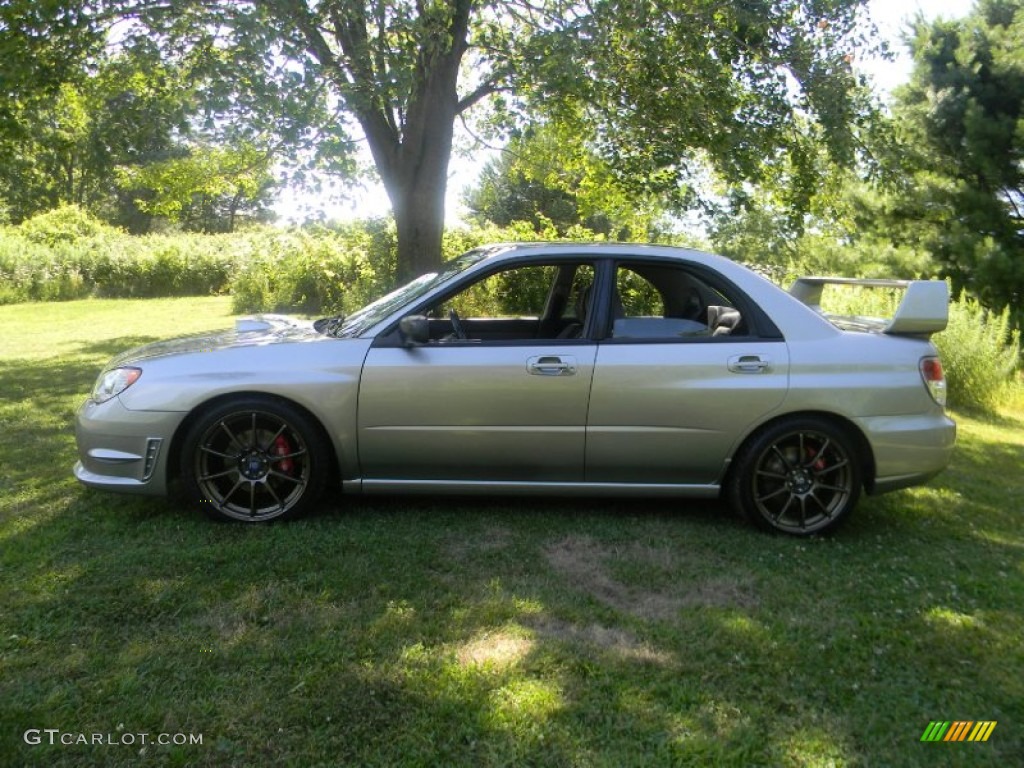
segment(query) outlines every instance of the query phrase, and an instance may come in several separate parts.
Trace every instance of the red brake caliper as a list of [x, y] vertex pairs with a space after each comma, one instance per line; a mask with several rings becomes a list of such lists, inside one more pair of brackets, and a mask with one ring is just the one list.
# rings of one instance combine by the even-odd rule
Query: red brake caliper
[[[827, 465], [823, 455], [815, 461], [811, 465], [814, 470], [818, 472], [824, 470]], [[812, 459], [817, 452], [813, 449], [809, 448], [807, 450], [808, 458]]]
[[[288, 441], [283, 435], [279, 435], [274, 441], [273, 452], [274, 456], [287, 456], [292, 453], [292, 449]], [[294, 462], [292, 458], [286, 458], [277, 463], [278, 470], [285, 474], [291, 475], [294, 468]]]

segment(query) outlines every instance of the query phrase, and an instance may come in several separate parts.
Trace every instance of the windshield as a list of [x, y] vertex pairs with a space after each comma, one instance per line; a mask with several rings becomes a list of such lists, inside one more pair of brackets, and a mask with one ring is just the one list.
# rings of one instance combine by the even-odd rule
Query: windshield
[[474, 249], [444, 264], [440, 271], [425, 274], [358, 310], [344, 320], [334, 334], [339, 337], [357, 337], [405, 305], [414, 301], [427, 293], [435, 287], [445, 282], [493, 253], [496, 250], [492, 247]]

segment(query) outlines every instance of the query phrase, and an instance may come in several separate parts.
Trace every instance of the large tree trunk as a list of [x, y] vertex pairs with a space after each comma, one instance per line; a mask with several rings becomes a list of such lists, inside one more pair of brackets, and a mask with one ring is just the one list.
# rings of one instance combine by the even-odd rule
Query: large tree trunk
[[437, 269], [442, 260], [442, 243], [445, 215], [446, 175], [432, 174], [430, 179], [423, 173], [391, 194], [391, 199], [397, 234], [397, 250], [396, 279], [401, 285], [417, 276]]
[[[267, 5], [302, 34], [308, 52], [321, 64], [363, 129], [377, 169], [390, 198], [397, 229], [398, 246], [396, 280], [405, 281], [438, 268], [441, 262], [447, 171], [452, 149], [455, 120], [459, 113], [494, 90], [487, 82], [460, 101], [458, 94], [459, 67], [467, 48], [469, 22], [474, 0], [446, 0], [442, 14], [424, 4], [416, 3], [419, 14], [434, 14], [433, 22], [444, 21], [441, 28], [426, 23], [427, 34], [417, 42], [419, 49], [414, 59], [395, 59], [386, 24], [385, 4], [354, 2], [310, 6], [309, 0], [274, 0]], [[388, 67], [404, 68], [414, 86], [407, 92], [392, 92], [380, 85], [393, 77]], [[336, 46], [330, 45], [322, 33], [329, 29]]]
[[421, 63], [418, 87], [409, 103], [402, 131], [386, 130], [379, 114], [360, 116], [376, 166], [390, 198], [397, 231], [397, 254], [396, 279], [400, 284], [438, 268], [441, 264], [448, 168], [453, 144], [454, 124], [460, 108], [457, 87], [460, 62], [465, 48], [465, 16], [462, 25], [452, 29], [463, 37], [454, 36], [452, 47], [443, 53], [435, 53], [430, 60]]
[[454, 112], [454, 86], [449, 110], [436, 101], [434, 109], [425, 109], [421, 115], [409, 114], [405, 140], [398, 144], [388, 142], [382, 146], [371, 137], [369, 143], [379, 172], [390, 199], [397, 232], [397, 252], [396, 279], [400, 284], [438, 268], [441, 262], [447, 183], [447, 170], [452, 147]]
[[457, 103], [455, 72], [444, 72], [446, 68], [457, 66], [457, 62], [447, 62], [425, 81], [420, 93], [409, 112], [402, 141], [379, 152], [371, 138], [370, 145], [391, 201], [397, 232], [397, 257], [396, 278], [400, 284], [437, 268], [441, 263], [448, 167], [452, 148]]

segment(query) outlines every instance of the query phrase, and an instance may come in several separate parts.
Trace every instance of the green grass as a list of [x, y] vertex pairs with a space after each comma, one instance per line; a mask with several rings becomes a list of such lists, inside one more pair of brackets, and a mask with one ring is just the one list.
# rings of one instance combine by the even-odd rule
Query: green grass
[[[718, 504], [668, 501], [380, 500], [328, 499], [314, 515], [291, 524], [251, 527], [219, 525], [172, 502], [101, 494], [81, 488], [71, 479], [73, 414], [106, 358], [129, 344], [229, 324], [229, 298], [138, 301], [91, 301], [0, 308], [0, 765], [198, 765], [467, 765], [1005, 766], [1019, 763], [1024, 746], [1024, 397], [1007, 403], [998, 417], [960, 417], [959, 449], [949, 470], [926, 487], [863, 501], [848, 525], [833, 538], [802, 541], [763, 535], [733, 520]], [[202, 745], [32, 745], [23, 742], [28, 728], [121, 740], [127, 734], [202, 734]], [[922, 744], [919, 739], [931, 720], [997, 720], [987, 744]]]

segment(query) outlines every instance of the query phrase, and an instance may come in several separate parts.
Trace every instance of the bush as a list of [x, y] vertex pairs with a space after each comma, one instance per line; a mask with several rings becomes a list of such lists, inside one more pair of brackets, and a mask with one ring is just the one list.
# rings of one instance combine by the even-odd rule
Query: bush
[[230, 282], [234, 312], [258, 312], [262, 311], [316, 313], [351, 312], [387, 290], [391, 281], [389, 266], [394, 264], [394, 238], [387, 228], [370, 223], [364, 226], [353, 225], [337, 228], [320, 227], [306, 230], [268, 231], [261, 239], [259, 250], [241, 263], [239, 270]]
[[[234, 312], [252, 312], [349, 313], [394, 288], [397, 243], [394, 226], [389, 220], [374, 219], [329, 227], [323, 226], [292, 230], [267, 230], [262, 237], [258, 254], [243, 262], [230, 284]], [[506, 227], [489, 226], [446, 229], [442, 246], [442, 258], [447, 260], [478, 246], [490, 243], [568, 239], [590, 241], [602, 238], [587, 230], [577, 227], [561, 238], [552, 225], [538, 231], [526, 223], [516, 222]]]
[[52, 246], [62, 243], [70, 243], [85, 238], [95, 238], [121, 234], [121, 230], [110, 226], [91, 216], [87, 212], [75, 205], [65, 205], [35, 216], [23, 222], [18, 228], [27, 240], [33, 243]]
[[962, 408], [989, 411], [995, 410], [1012, 381], [1020, 359], [1020, 332], [1011, 329], [1009, 308], [998, 314], [988, 311], [972, 300], [964, 299], [950, 304], [950, 321], [946, 330], [932, 338], [941, 356], [948, 383], [950, 404]]
[[0, 228], [0, 303], [63, 300], [91, 297], [142, 297], [207, 295], [225, 292], [237, 262], [244, 256], [236, 252], [236, 242], [230, 238], [193, 235], [133, 237], [111, 230], [71, 238], [40, 234], [34, 240], [19, 227]]

